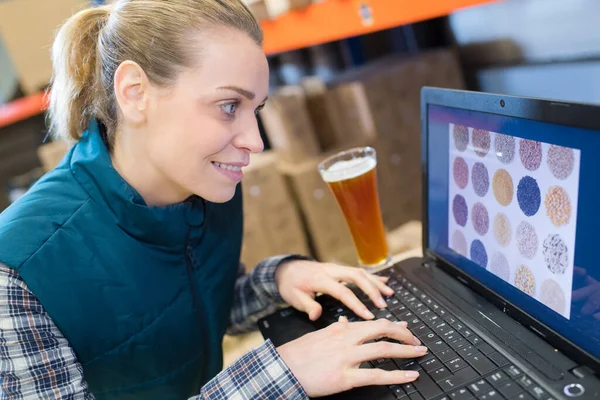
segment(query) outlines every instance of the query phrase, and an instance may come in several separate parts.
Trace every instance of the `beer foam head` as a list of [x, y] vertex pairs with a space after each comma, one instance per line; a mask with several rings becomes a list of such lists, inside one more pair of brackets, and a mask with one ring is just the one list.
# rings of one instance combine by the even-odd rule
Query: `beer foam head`
[[324, 181], [329, 182], [336, 182], [351, 179], [362, 175], [376, 167], [376, 159], [372, 157], [362, 157], [349, 160], [341, 160], [336, 162], [325, 170], [321, 172]]

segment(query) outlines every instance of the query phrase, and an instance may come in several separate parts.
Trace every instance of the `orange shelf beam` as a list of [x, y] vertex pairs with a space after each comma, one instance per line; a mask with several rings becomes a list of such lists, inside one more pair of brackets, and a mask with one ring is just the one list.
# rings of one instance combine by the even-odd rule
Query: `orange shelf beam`
[[46, 92], [41, 92], [4, 104], [0, 104], [0, 128], [2, 128], [17, 122], [40, 114], [47, 109], [47, 105]]
[[264, 31], [264, 50], [267, 55], [301, 48], [408, 24], [450, 14], [459, 9], [491, 2], [496, 0], [324, 0], [323, 2], [314, 4], [307, 7], [287, 13], [272, 21], [263, 21], [261, 24]]

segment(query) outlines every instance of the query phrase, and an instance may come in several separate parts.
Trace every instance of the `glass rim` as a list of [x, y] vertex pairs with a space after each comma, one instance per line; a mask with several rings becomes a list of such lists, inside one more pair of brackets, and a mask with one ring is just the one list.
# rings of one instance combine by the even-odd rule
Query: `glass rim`
[[[364, 146], [362, 147], [356, 147], [341, 151], [335, 154], [329, 156], [323, 160], [318, 164], [318, 171], [326, 171], [325, 165], [337, 158], [343, 158], [343, 157], [353, 153], [368, 152], [372, 151], [376, 155], [376, 150], [370, 146]], [[328, 168], [332, 166], [330, 165]]]

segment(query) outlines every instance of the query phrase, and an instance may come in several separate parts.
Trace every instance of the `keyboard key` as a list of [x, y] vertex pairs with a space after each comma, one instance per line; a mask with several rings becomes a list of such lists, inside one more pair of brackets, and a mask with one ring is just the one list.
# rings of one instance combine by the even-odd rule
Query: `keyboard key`
[[390, 361], [390, 359], [384, 358], [379, 358], [381, 359], [371, 360], [372, 365], [376, 367], [380, 367], [379, 366], [384, 364]]
[[438, 383], [444, 391], [450, 391], [470, 381], [478, 376], [477, 372], [471, 367], [467, 367], [459, 371], [453, 376], [439, 382]]
[[418, 311], [417, 310], [417, 315], [418, 315], [423, 319], [425, 320], [430, 316], [435, 314], [429, 309], [422, 309]]
[[415, 359], [409, 360], [400, 358], [396, 358], [392, 360], [394, 361], [394, 362], [400, 370], [405, 370], [420, 371], [422, 368], [418, 362], [419, 361], [413, 360]]
[[424, 400], [430, 400], [439, 395], [443, 393], [435, 382], [426, 374], [421, 374], [419, 378], [415, 381], [413, 383], [418, 392], [423, 396]]
[[438, 359], [434, 358], [430, 360], [429, 360], [424, 363], [421, 364], [422, 368], [428, 373], [433, 371], [443, 366], [442, 364]]
[[497, 352], [496, 352], [488, 355], [488, 356], [494, 363], [500, 367], [503, 367], [509, 364], [509, 361], [501, 354]]
[[420, 364], [422, 364], [425, 362], [435, 358], [435, 356], [431, 353], [427, 352], [424, 356], [414, 359]]
[[535, 400], [533, 396], [526, 392], [522, 392], [524, 393], [521, 393], [510, 399], [513, 400]]
[[413, 383], [405, 383], [407, 384], [402, 384], [401, 386], [408, 395], [412, 394], [412, 393], [416, 392], [416, 389]]
[[461, 332], [461, 333], [463, 336], [467, 338], [473, 335], [474, 334], [471, 330], [467, 329], [466, 329]]
[[401, 399], [406, 399], [407, 397], [407, 395], [400, 385], [393, 385], [389, 387], [392, 392], [398, 400]]
[[462, 358], [458, 357], [455, 358], [446, 363], [446, 366], [454, 373], [468, 366], [468, 365]]
[[449, 394], [450, 399], [455, 400], [469, 400], [474, 399], [474, 397], [472, 393], [466, 388], [461, 388]]
[[457, 350], [457, 353], [461, 355], [464, 358], [469, 358], [477, 355], [480, 354], [478, 350], [474, 347], [470, 345], [467, 345]]
[[390, 360], [390, 361], [375, 367], [381, 369], [388, 371], [394, 371], [398, 370], [398, 368], [395, 363]]
[[450, 349], [446, 349], [436, 354], [440, 361], [444, 362], [444, 363], [456, 357], [458, 355], [457, 354], [454, 350]]
[[420, 338], [428, 334], [428, 333], [432, 333], [432, 330], [428, 327], [426, 325], [422, 325], [417, 328], [411, 330], [412, 334]]
[[517, 395], [522, 392], [523, 392], [523, 389], [515, 382], [508, 382], [498, 388], [498, 391], [504, 396], [508, 398], [512, 398], [512, 397]]
[[445, 323], [447, 322], [442, 322], [433, 328], [433, 330], [437, 333], [441, 335], [447, 332], [452, 329], [449, 324]]
[[517, 379], [517, 382], [526, 390], [535, 385], [536, 385], [530, 378], [524, 375]]
[[496, 352], [494, 348], [488, 344], [487, 343], [483, 343], [479, 345], [478, 344], [477, 348], [479, 351], [486, 355]]
[[483, 340], [478, 336], [474, 334], [475, 335], [470, 336], [468, 339], [472, 344], [476, 346], [483, 342]]
[[425, 302], [430, 308], [433, 303], [434, 305], [434, 303], [433, 299], [429, 298], [427, 298], [426, 300], [425, 298]]
[[504, 384], [504, 383], [509, 381], [510, 379], [504, 372], [500, 371], [497, 372], [487, 377], [488, 382], [495, 388], [498, 388]]
[[392, 309], [390, 310], [395, 316], [401, 320], [405, 320], [405, 317], [406, 313], [411, 312], [404, 306], [401, 307], [396, 309]]
[[427, 346], [431, 352], [435, 353], [439, 352], [448, 348], [448, 347], [445, 342], [444, 342], [441, 340], [437, 340], [437, 341], [430, 343], [427, 344]]
[[411, 312], [407, 312], [409, 313], [405, 313], [404, 318], [401, 320], [407, 321], [408, 325], [408, 329], [410, 330], [414, 329], [423, 324], [422, 321]]
[[430, 327], [434, 327], [436, 325], [440, 322], [441, 322], [441, 318], [436, 314], [432, 314], [434, 315], [429, 315], [427, 319], [426, 320], [428, 324]]
[[478, 355], [467, 359], [467, 361], [479, 374], [483, 375], [496, 369], [497, 368], [486, 356]]
[[442, 367], [430, 373], [431, 378], [435, 381], [438, 382], [443, 380], [453, 375], [448, 368], [444, 367]]
[[443, 334], [443, 340], [450, 342], [460, 337], [458, 333], [454, 330], [451, 330]]
[[476, 382], [469, 385], [468, 387], [471, 392], [476, 396], [478, 397], [483, 394], [493, 390], [492, 386], [486, 381], [484, 379], [480, 379], [480, 380]]
[[452, 324], [453, 328], [459, 332], [460, 332], [465, 329], [466, 329], [465, 325], [460, 322], [456, 321], [458, 322], [456, 322]]
[[448, 312], [442, 308], [439, 308], [436, 312], [440, 317], [445, 318], [448, 314]]
[[402, 306], [401, 302], [400, 301], [397, 297], [393, 296], [390, 296], [390, 297], [386, 299], [386, 302], [389, 310], [390, 308], [390, 310], [395, 306]]
[[463, 347], [469, 344], [469, 342], [465, 341], [467, 340], [459, 336], [459, 338], [449, 343], [450, 347], [454, 349], [454, 350], [458, 350]]
[[499, 392], [495, 390], [492, 390], [478, 397], [480, 398], [477, 399], [482, 400], [502, 400], [504, 399]]
[[416, 392], [410, 395], [409, 396], [410, 400], [424, 400], [424, 399], [420, 393], [419, 393]]
[[386, 318], [387, 315], [393, 315], [386, 309], [379, 309], [372, 313], [375, 315], [376, 319], [381, 319]]
[[432, 332], [429, 333], [423, 337], [420, 337], [420, 338], [425, 345], [428, 345], [433, 342], [440, 340], [439, 336]]
[[537, 385], [532, 385], [528, 390], [529, 394], [530, 394], [537, 400], [547, 400], [551, 397], [547, 394], [547, 392]]
[[457, 321], [453, 316], [449, 315], [448, 315], [443, 319], [447, 320], [445, 321], [451, 325], [457, 322]]
[[430, 305], [431, 309], [432, 309], [436, 312], [442, 307], [438, 304], [434, 302]]
[[522, 375], [522, 371], [520, 369], [513, 365], [511, 365], [503, 369], [512, 379], [515, 379], [521, 376]]

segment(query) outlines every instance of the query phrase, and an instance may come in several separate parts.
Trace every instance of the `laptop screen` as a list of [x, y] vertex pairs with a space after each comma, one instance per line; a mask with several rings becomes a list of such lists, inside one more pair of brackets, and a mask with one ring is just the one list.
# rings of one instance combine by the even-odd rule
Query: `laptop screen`
[[429, 133], [428, 148], [428, 199], [429, 247], [444, 258], [596, 357], [600, 357], [600, 225], [600, 132], [517, 118], [429, 104], [427, 112]]

